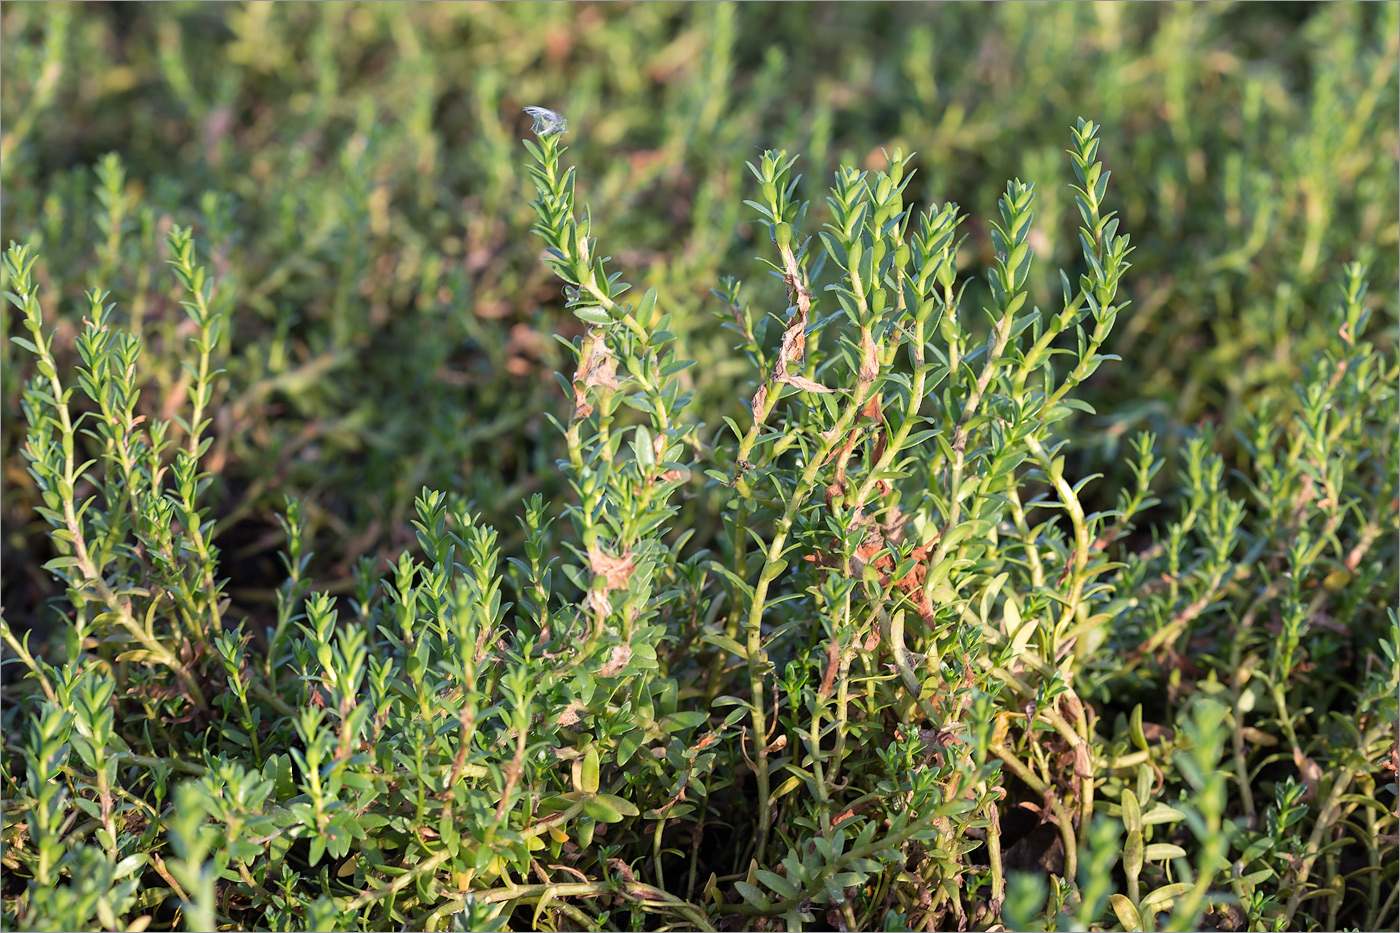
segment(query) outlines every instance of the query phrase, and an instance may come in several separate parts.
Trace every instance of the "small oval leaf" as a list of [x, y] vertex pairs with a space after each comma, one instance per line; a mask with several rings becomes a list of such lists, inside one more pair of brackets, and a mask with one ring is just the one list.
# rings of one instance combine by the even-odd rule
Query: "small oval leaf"
[[596, 745], [590, 745], [584, 755], [581, 772], [580, 789], [588, 794], [596, 794], [599, 787], [599, 774], [600, 766], [598, 750]]
[[1137, 910], [1129, 899], [1121, 894], [1113, 894], [1110, 899], [1114, 911], [1125, 931], [1142, 931], [1141, 920]]

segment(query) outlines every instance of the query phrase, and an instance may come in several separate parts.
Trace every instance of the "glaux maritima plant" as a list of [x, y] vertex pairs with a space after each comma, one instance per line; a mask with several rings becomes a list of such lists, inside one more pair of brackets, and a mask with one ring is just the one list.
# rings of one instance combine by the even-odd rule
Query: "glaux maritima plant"
[[[1363, 269], [1345, 269], [1334, 344], [1312, 365], [1289, 412], [1260, 407], [1239, 466], [1249, 498], [1232, 498], [1208, 431], [1185, 444], [1178, 520], [1146, 536], [1139, 527], [1162, 469], [1151, 435], [1139, 435], [1115, 509], [1090, 511], [1056, 426], [1088, 408], [1074, 393], [1103, 364], [1131, 248], [1109, 208], [1097, 125], [1080, 120], [1070, 138], [1083, 270], [1064, 274], [1055, 308], [1028, 306], [1035, 189], [1011, 181], [991, 222], [986, 307], [967, 307], [960, 207], [906, 205], [913, 156], [896, 149], [882, 171], [838, 170], [816, 238], [787, 153], [765, 151], [754, 166], [755, 210], [779, 304], [757, 312], [735, 278], [715, 291], [756, 379], [746, 416], [707, 426], [688, 405], [687, 368], [657, 289], [632, 302], [575, 203], [575, 171], [562, 163], [564, 119], [537, 107], [532, 162], [538, 234], [584, 333], [570, 341], [561, 466], [573, 495], [561, 517], [537, 497], [524, 506], [522, 553], [503, 564], [498, 537], [458, 497], [425, 489], [417, 504], [417, 546], [386, 573], [361, 565], [354, 597], [341, 603], [311, 587], [301, 505], [287, 504], [284, 585], [265, 631], [230, 616], [201, 492], [227, 304], [182, 227], [167, 242], [192, 337], [183, 415], [168, 421], [138, 415], [141, 334], [120, 326], [104, 292], [90, 291], [75, 379], [61, 372], [45, 330], [32, 251], [15, 245], [5, 256], [5, 293], [22, 314], [38, 375], [25, 386], [26, 454], [59, 555], [48, 567], [68, 588], [64, 646], [49, 658], [4, 624], [0, 634], [28, 678], [7, 690], [4, 784], [5, 922], [22, 928], [615, 929], [1195, 928], [1276, 929], [1333, 926], [1350, 896], [1356, 921], [1371, 929], [1395, 914], [1396, 621], [1374, 594], [1390, 567], [1396, 488], [1395, 362], [1362, 341], [1368, 313]], [[1362, 674], [1323, 718], [1299, 694], [1309, 671], [1352, 664]], [[676, 523], [686, 497], [712, 503], [719, 530], [702, 542]], [[1326, 613], [1350, 619], [1350, 642], [1316, 621]]]

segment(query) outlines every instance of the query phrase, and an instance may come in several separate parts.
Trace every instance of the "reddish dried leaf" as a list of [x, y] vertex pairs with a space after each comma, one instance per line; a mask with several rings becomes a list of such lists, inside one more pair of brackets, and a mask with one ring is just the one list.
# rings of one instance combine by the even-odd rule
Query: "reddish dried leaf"
[[632, 655], [632, 651], [629, 645], [623, 644], [614, 647], [608, 661], [598, 671], [598, 676], [614, 676], [625, 668]]
[[589, 548], [588, 553], [591, 569], [594, 575], [601, 575], [606, 579], [606, 590], [620, 589], [625, 587], [635, 566], [632, 555], [628, 552], [619, 557], [612, 557], [595, 545]]
[[814, 381], [801, 376], [785, 374], [776, 381], [787, 383], [804, 391], [820, 393], [831, 393], [835, 390], [826, 387]]

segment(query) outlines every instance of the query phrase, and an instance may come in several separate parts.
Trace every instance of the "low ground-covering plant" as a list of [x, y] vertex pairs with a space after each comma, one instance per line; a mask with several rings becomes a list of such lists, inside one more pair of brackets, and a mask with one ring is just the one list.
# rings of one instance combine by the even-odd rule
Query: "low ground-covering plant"
[[[233, 612], [270, 624], [282, 570], [274, 556], [284, 495], [300, 499], [316, 586], [349, 596], [359, 557], [393, 561], [413, 540], [414, 499], [424, 485], [461, 494], [519, 557], [518, 502], [537, 492], [552, 501], [568, 491], [554, 468], [559, 439], [541, 413], [568, 416], [549, 373], [571, 366], [551, 334], [582, 335], [538, 255], [517, 141], [529, 125], [520, 108], [542, 102], [564, 113], [598, 234], [641, 289], [655, 287], [690, 369], [679, 376], [706, 422], [745, 418], [753, 373], [712, 311], [709, 291], [723, 275], [742, 273], [755, 250], [742, 199], [749, 183], [744, 161], [778, 145], [802, 154], [799, 197], [814, 202], [814, 230], [825, 220], [825, 189], [837, 166], [882, 167], [881, 147], [911, 152], [909, 200], [969, 205], [959, 272], [973, 308], [990, 302], [980, 271], [995, 259], [988, 218], [1008, 177], [1038, 181], [1029, 301], [1050, 308], [1061, 288], [1057, 271], [1081, 262], [1063, 129], [1084, 113], [1105, 124], [1102, 158], [1115, 168], [1114, 203], [1137, 248], [1121, 293], [1136, 310], [1114, 328], [1104, 351], [1124, 358], [1081, 384], [1076, 395], [1100, 411], [1060, 421], [1070, 472], [1106, 475], [1084, 491], [1094, 510], [1112, 509], [1136, 432], [1151, 429], [1169, 463], [1192, 425], [1211, 418], [1228, 471], [1237, 465], [1236, 436], [1257, 397], [1290, 395], [1300, 367], [1331, 340], [1321, 323], [1343, 264], [1365, 262], [1377, 296], [1375, 340], [1393, 346], [1399, 217], [1400, 6], [1393, 3], [1267, 4], [572, 4], [80, 4], [7, 1], [0, 10], [0, 239], [29, 245], [66, 368], [90, 287], [103, 288], [144, 341], [134, 377], [163, 419], [181, 409], [186, 325], [164, 269], [169, 228], [190, 225], [218, 281], [227, 328], [210, 364], [227, 372], [211, 396], [208, 506]], [[8, 340], [20, 318], [0, 315], [3, 599], [14, 625], [49, 630], [45, 602], [64, 595], [41, 566], [55, 555], [24, 468], [21, 384], [34, 372], [29, 355]], [[682, 497], [680, 520], [710, 547], [721, 525], [718, 496]], [[781, 281], [749, 275], [746, 294], [763, 309], [783, 303]], [[1155, 519], [1178, 506], [1166, 487]]]
[[[1135, 308], [1121, 296], [1134, 253], [1115, 213], [1097, 125], [1080, 119], [1067, 140], [1079, 254], [1047, 305], [1031, 298], [1034, 217], [1043, 186], [1012, 180], [984, 220], [993, 248], [986, 274], [966, 268], [966, 210], [946, 199], [906, 200], [914, 156], [894, 148], [878, 168], [838, 167], [818, 226], [798, 194], [797, 157], [766, 150], [751, 163], [746, 202], [777, 290], [719, 281], [714, 306], [751, 376], [742, 415], [714, 420], [692, 399], [675, 314], [654, 287], [637, 296], [601, 247], [565, 156], [563, 118], [540, 112], [528, 150], [536, 230], [580, 332], [560, 337], [562, 509], [534, 495], [519, 506], [520, 552], [511, 556], [461, 492], [421, 490], [413, 542], [390, 567], [359, 562], [351, 596], [316, 588], [302, 503], [289, 499], [282, 518], [284, 579], [265, 627], [231, 610], [205, 497], [218, 426], [210, 424], [234, 295], [189, 227], [173, 227], [164, 241], [184, 318], [165, 325], [189, 347], [155, 417], [136, 377], [145, 331], [98, 286], [89, 292], [73, 370], [59, 362], [33, 249], [11, 246], [3, 273], [36, 373], [24, 386], [25, 456], [58, 557], [46, 566], [66, 590], [61, 644], [44, 652], [4, 625], [15, 677], [6, 688], [3, 851], [5, 923], [21, 928], [526, 929], [1380, 929], [1395, 923], [1397, 848], [1396, 358], [1367, 341], [1373, 307], [1363, 265], [1339, 268], [1325, 344], [1309, 357], [1293, 398], [1261, 397], [1228, 446], [1208, 423], [1172, 447], [1138, 432], [1117, 483], [1072, 472], [1067, 419], [1084, 410], [1083, 383], [1118, 361], [1105, 348]], [[686, 525], [686, 499], [717, 498], [716, 527]]]

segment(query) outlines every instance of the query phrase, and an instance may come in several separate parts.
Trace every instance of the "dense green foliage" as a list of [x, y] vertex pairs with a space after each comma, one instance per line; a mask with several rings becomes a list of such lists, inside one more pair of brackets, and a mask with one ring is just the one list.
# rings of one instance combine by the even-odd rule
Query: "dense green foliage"
[[263, 5], [17, 5], [0, 12], [4, 291], [3, 915], [5, 927], [29, 929], [1388, 929], [1397, 923], [1397, 521], [1400, 421], [1396, 382], [1400, 5]]

